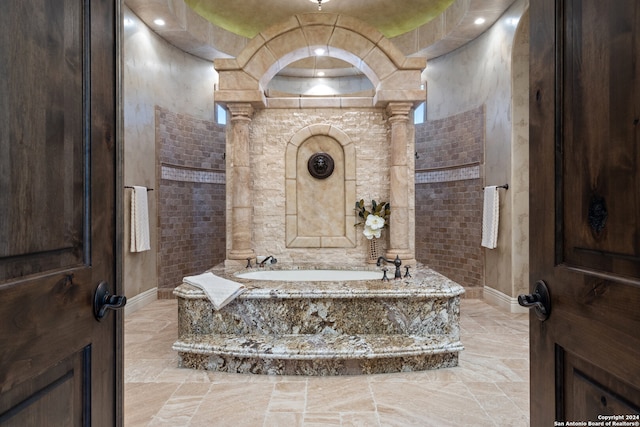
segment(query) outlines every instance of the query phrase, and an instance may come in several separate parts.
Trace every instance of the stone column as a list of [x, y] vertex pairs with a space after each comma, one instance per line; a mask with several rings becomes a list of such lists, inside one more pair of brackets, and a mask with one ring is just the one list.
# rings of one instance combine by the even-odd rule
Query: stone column
[[229, 139], [232, 150], [231, 166], [232, 174], [232, 203], [231, 226], [232, 236], [231, 248], [228, 257], [233, 260], [244, 260], [255, 257], [251, 242], [252, 232], [252, 188], [249, 149], [249, 134], [251, 118], [253, 111], [251, 104], [245, 103], [231, 103], [226, 106], [231, 113]]
[[415, 256], [411, 249], [409, 231], [409, 199], [407, 153], [409, 112], [414, 104], [407, 102], [390, 102], [387, 107], [391, 129], [391, 135], [390, 148], [391, 152], [390, 175], [390, 199], [391, 209], [389, 229], [390, 235], [389, 246], [385, 257], [392, 260], [398, 255], [402, 261], [403, 265], [410, 265], [415, 266]]

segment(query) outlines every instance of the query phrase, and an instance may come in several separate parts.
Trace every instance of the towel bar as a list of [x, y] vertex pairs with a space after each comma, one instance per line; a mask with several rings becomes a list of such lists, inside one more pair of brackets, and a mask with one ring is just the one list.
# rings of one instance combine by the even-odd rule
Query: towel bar
[[[126, 186], [123, 188], [128, 188], [132, 189], [135, 187], [131, 186]], [[155, 191], [151, 188], [147, 188], [147, 191]]]
[[502, 188], [506, 190], [510, 189], [509, 188], [509, 185], [508, 184], [504, 184], [504, 185], [497, 186], [497, 188]]

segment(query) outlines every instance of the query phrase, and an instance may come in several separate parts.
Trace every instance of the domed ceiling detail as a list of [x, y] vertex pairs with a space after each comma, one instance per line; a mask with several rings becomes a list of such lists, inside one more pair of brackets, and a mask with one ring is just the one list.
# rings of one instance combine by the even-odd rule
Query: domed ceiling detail
[[[215, 0], [185, 0], [186, 4], [199, 14], [210, 22], [228, 31], [248, 38], [252, 38], [262, 31], [296, 14], [317, 11], [317, 6], [307, 0], [247, 0], [243, 1]], [[387, 1], [365, 0], [334, 0], [322, 5], [322, 12], [343, 14], [356, 17], [378, 29], [385, 37], [390, 38], [395, 37], [417, 28], [440, 16], [455, 0], [399, 0]]]
[[[294, 15], [317, 12], [317, 3], [305, 0], [125, 0], [125, 4], [150, 28], [170, 43], [186, 52], [207, 60], [234, 57], [246, 46], [255, 35], [287, 20]], [[393, 43], [405, 56], [421, 56], [431, 59], [448, 53], [476, 38], [492, 25], [516, 0], [332, 0], [322, 4], [322, 13], [352, 16], [374, 27]], [[160, 17], [166, 25], [159, 25], [153, 22]], [[481, 24], [474, 23], [478, 17], [484, 19]]]

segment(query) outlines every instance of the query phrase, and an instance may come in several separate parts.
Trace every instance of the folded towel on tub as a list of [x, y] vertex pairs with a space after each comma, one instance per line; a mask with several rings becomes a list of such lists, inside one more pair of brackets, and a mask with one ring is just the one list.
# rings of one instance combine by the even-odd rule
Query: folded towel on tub
[[239, 295], [246, 290], [245, 286], [239, 283], [219, 277], [210, 272], [208, 272], [194, 276], [188, 276], [183, 278], [183, 282], [202, 289], [212, 303], [215, 309], [218, 310], [225, 306]]
[[498, 230], [499, 220], [499, 192], [497, 186], [489, 186], [484, 189], [483, 217], [482, 226], [482, 246], [492, 249], [497, 247]]
[[149, 218], [148, 211], [148, 205], [147, 188], [140, 186], [134, 186], [131, 196], [131, 233], [130, 252], [140, 252], [150, 250]]

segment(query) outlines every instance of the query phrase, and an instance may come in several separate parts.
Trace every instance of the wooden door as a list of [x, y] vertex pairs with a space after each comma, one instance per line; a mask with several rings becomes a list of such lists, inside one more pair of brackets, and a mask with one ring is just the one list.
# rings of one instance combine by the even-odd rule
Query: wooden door
[[636, 0], [532, 0], [530, 4], [531, 33], [530, 82], [530, 168], [531, 288], [539, 279], [547, 283], [551, 299], [551, 311], [547, 320], [541, 321], [532, 313], [530, 322], [531, 364], [531, 426], [561, 425], [569, 421], [586, 422], [614, 421], [611, 416], [621, 417], [618, 421], [638, 423], [640, 410], [640, 3]]
[[122, 424], [121, 318], [111, 313], [100, 322], [93, 317], [93, 292], [100, 281], [108, 282], [112, 294], [119, 285], [116, 280], [116, 24], [119, 7], [114, 0], [21, 0], [3, 2], [0, 12], [0, 426], [101, 426]]

